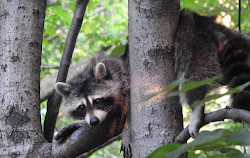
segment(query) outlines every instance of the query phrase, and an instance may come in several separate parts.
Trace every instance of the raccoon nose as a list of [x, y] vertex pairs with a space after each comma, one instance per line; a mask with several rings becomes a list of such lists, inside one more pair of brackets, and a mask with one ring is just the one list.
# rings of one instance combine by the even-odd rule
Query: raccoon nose
[[94, 126], [98, 125], [100, 121], [99, 120], [97, 117], [92, 117], [90, 120], [90, 125]]

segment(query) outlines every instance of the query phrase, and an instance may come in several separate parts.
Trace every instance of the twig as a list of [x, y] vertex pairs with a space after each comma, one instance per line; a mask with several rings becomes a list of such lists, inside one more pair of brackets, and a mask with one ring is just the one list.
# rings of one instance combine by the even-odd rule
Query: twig
[[41, 69], [59, 69], [59, 66], [55, 65], [41, 65]]
[[[206, 114], [203, 126], [212, 122], [224, 121], [224, 119], [228, 119], [239, 120], [248, 123], [250, 123], [250, 111], [245, 110], [241, 109], [232, 109], [227, 107], [227, 108], [222, 109], [217, 111]], [[180, 132], [175, 139], [175, 142], [178, 143], [186, 143], [190, 136], [188, 129], [189, 126], [188, 126]]]
[[238, 15], [239, 13], [238, 18], [238, 24], [239, 32], [241, 32], [241, 0], [239, 0], [239, 11]]
[[[72, 21], [68, 35], [66, 40], [62, 58], [61, 60], [60, 67], [57, 78], [56, 82], [65, 82], [67, 77], [68, 71], [70, 64], [77, 37], [79, 33], [85, 13], [89, 0], [77, 0], [76, 5], [76, 7]], [[62, 97], [54, 91], [50, 97], [47, 104], [47, 111], [44, 124], [44, 133], [45, 137], [48, 142], [52, 142], [53, 138], [54, 130], [57, 117], [59, 110]]]

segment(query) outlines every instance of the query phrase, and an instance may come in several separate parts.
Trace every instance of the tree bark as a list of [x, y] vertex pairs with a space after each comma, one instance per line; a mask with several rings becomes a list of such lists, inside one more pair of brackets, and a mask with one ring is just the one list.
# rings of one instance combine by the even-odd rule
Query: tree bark
[[153, 1], [149, 0], [141, 1], [137, 1], [129, 0], [129, 50], [130, 54], [131, 98], [131, 122], [130, 122], [132, 129], [132, 156], [138, 158], [145, 157], [157, 148], [168, 143], [172, 143], [176, 135], [182, 130], [183, 126], [182, 110], [177, 97], [167, 98], [166, 94], [162, 94], [145, 102], [139, 103], [143, 96], [155, 92], [159, 91], [174, 81], [176, 78], [173, 65], [173, 48], [175, 33], [178, 25], [179, 9], [179, 1], [167, 0], [163, 0]]
[[33, 147], [43, 142], [44, 140], [41, 128], [40, 111], [40, 101], [39, 97], [40, 85], [40, 67], [41, 59], [42, 41], [45, 12], [46, 5], [46, 1], [29, 0], [31, 1], [21, 0], [16, 1], [7, 0], [0, 2], [0, 52], [0, 131], [0, 157], [26, 157], [29, 152], [32, 152]]

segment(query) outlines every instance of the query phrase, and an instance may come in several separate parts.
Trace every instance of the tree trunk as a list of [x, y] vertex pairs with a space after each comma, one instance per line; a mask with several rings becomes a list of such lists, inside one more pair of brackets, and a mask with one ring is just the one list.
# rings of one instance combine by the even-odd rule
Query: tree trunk
[[100, 126], [93, 128], [87, 125], [78, 130], [71, 135], [67, 141], [60, 140], [53, 143], [49, 143], [45, 140], [44, 135], [41, 129], [40, 108], [40, 97], [39, 93], [40, 89], [40, 68], [44, 18], [45, 14], [46, 0], [42, 1], [28, 0], [30, 1], [22, 0], [15, 1], [8, 0], [4, 1], [0, 0], [0, 5], [0, 88], [0, 158], [12, 157], [33, 158], [50, 158], [75, 157], [96, 147], [106, 142], [111, 136], [107, 137], [108, 129], [105, 123]]
[[46, 1], [42, 1], [32, 0], [28, 1], [24, 0], [13, 1], [7, 0], [3, 1], [1, 0], [0, 5], [1, 6], [0, 13], [0, 94], [0, 136], [1, 140], [0, 145], [0, 157], [26, 157], [28, 153], [35, 145], [44, 141], [41, 129], [40, 112], [40, 103], [39, 94], [40, 88], [40, 67], [42, 43], [42, 39], [45, 13]]
[[161, 94], [145, 102], [139, 102], [145, 95], [160, 91], [163, 88], [173, 82], [176, 78], [173, 65], [173, 48], [175, 33], [178, 25], [179, 9], [179, 0], [162, 0], [154, 1], [150, 0], [138, 1], [129, 0], [129, 50], [130, 54], [131, 98], [131, 122], [130, 122], [132, 130], [132, 153], [133, 157], [138, 158], [145, 157], [157, 148], [168, 143], [172, 143], [175, 137], [183, 128], [182, 110], [177, 97], [167, 98], [166, 94]]

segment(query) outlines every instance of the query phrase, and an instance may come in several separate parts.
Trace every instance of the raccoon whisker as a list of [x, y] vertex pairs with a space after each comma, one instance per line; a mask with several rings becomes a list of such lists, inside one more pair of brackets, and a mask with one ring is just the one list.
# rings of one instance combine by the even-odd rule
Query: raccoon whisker
[[111, 111], [114, 107], [114, 105], [111, 106], [104, 110], [107, 112]]

